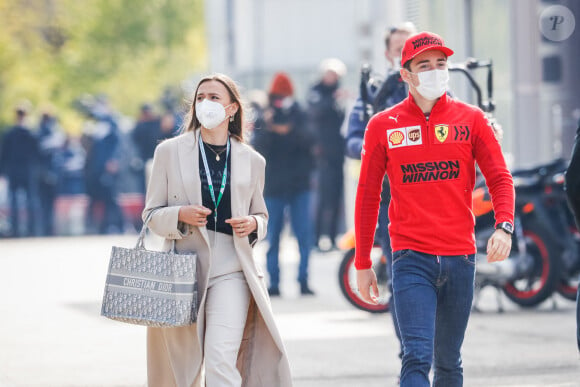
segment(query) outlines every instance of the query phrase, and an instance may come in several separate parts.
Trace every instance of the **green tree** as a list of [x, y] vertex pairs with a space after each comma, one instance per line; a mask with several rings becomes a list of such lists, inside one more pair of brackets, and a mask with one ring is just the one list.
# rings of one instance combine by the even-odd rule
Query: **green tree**
[[53, 105], [63, 120], [66, 130], [76, 131], [81, 118], [73, 111], [72, 102], [83, 94], [103, 93], [109, 96], [112, 105], [123, 113], [133, 115], [141, 103], [158, 99], [164, 87], [177, 85], [191, 74], [202, 71], [207, 67], [202, 0], [0, 0], [0, 23], [5, 28], [0, 29], [0, 120], [5, 123], [12, 120], [12, 109], [19, 100], [28, 99], [38, 108], [48, 103]]

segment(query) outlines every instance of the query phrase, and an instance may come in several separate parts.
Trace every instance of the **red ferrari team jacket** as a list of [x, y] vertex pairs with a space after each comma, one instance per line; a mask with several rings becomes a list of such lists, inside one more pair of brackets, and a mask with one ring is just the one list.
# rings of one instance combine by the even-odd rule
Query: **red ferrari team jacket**
[[382, 181], [386, 172], [390, 182], [391, 198], [389, 209], [389, 231], [393, 251], [409, 249], [435, 255], [455, 255], [472, 254], [476, 252], [474, 228], [475, 218], [472, 212], [472, 193], [476, 179], [475, 168], [476, 163], [485, 177], [490, 193], [494, 209], [496, 224], [507, 220], [513, 224], [515, 194], [511, 175], [507, 167], [498, 141], [489, 122], [481, 109], [451, 98], [444, 94], [436, 103], [427, 119], [410, 94], [404, 101], [376, 115], [370, 120], [365, 133], [361, 161], [361, 168], [355, 203], [356, 269], [366, 269], [371, 267], [370, 253], [373, 243], [377, 221]]

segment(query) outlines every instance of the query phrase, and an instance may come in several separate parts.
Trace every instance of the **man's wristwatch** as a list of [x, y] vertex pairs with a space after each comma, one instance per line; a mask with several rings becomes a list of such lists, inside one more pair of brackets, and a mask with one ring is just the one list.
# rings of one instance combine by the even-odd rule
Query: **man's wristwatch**
[[507, 233], [511, 235], [513, 234], [514, 228], [513, 224], [509, 222], [502, 222], [497, 224], [496, 229], [500, 229]]

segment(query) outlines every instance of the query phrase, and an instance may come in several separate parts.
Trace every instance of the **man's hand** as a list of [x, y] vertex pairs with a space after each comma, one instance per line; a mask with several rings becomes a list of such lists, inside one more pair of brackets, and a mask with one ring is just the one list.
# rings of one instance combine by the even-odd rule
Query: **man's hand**
[[[379, 292], [377, 284], [377, 279], [374, 271], [371, 267], [371, 269], [357, 270], [357, 281], [358, 289], [363, 300], [367, 303], [377, 305], [378, 303]], [[372, 295], [370, 289], [372, 288]]]
[[508, 257], [511, 250], [512, 240], [512, 236], [501, 229], [497, 229], [488, 240], [487, 249], [487, 258], [488, 262], [492, 262], [503, 261]]

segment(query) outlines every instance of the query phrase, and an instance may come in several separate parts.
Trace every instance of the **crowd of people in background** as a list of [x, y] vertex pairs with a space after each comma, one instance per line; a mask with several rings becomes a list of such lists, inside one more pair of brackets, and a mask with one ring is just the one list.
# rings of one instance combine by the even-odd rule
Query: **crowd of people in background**
[[[133, 119], [122, 116], [111, 107], [107, 96], [83, 97], [74, 103], [84, 120], [80, 135], [73, 135], [60, 124], [58, 114], [53, 107], [35, 109], [29, 101], [18, 104], [14, 110], [14, 123], [2, 132], [0, 138], [0, 210], [0, 237], [19, 237], [88, 234], [109, 234], [132, 232], [139, 226], [138, 213], [143, 204], [149, 168], [155, 148], [160, 142], [179, 133], [182, 119], [177, 101], [164, 97], [160, 105], [144, 101]], [[274, 74], [268, 92], [260, 91], [267, 101], [260, 101], [248, 92], [246, 98], [252, 111], [247, 138], [269, 161], [265, 190], [271, 216], [268, 264], [274, 274], [277, 270], [278, 243], [286, 218], [290, 215], [292, 231], [299, 241], [301, 258], [300, 283], [305, 294], [313, 293], [308, 287], [306, 270], [311, 247], [323, 251], [336, 249], [338, 232], [344, 226], [343, 193], [344, 140], [341, 130], [344, 121], [345, 91], [338, 86], [346, 71], [345, 65], [338, 59], [329, 59], [322, 62], [312, 85], [305, 96], [295, 96], [293, 82], [287, 73]], [[67, 224], [73, 201], [82, 202], [82, 222], [74, 227]], [[132, 203], [121, 202], [131, 193]], [[272, 292], [277, 293], [274, 281]]]
[[[176, 134], [180, 125], [180, 118], [173, 108], [162, 106], [163, 113], [157, 113], [152, 104], [144, 103], [135, 122], [130, 121], [113, 110], [105, 96], [78, 100], [76, 105], [84, 117], [81, 135], [73, 136], [62, 127], [53, 108], [44, 108], [34, 111], [32, 104], [27, 101], [18, 104], [14, 111], [14, 123], [3, 132], [0, 141], [0, 176], [4, 177], [0, 198], [5, 197], [5, 204], [0, 200], [0, 237], [18, 237], [89, 234], [110, 234], [126, 232], [138, 227], [139, 217], [145, 190], [145, 172], [147, 160], [151, 159], [155, 146], [161, 141]], [[82, 207], [81, 224], [63, 226], [63, 217], [72, 224], [71, 213], [74, 201]], [[122, 208], [119, 197], [123, 193], [130, 193], [134, 199]]]

